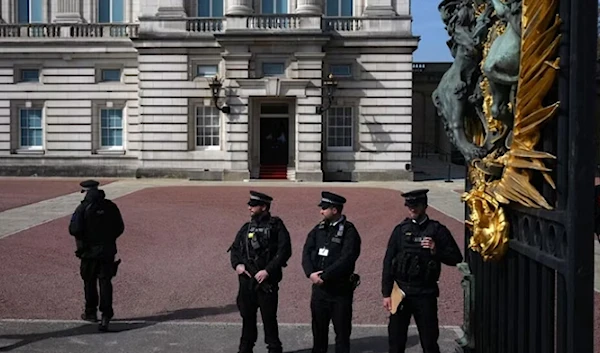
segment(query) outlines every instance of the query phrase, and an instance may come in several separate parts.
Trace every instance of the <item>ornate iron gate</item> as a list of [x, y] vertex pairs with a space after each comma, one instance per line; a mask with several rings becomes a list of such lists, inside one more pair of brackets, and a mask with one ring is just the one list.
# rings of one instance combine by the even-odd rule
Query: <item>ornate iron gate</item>
[[593, 227], [595, 150], [595, 81], [597, 2], [589, 0], [443, 0], [440, 5], [440, 12], [452, 39], [450, 43], [455, 59], [433, 96], [439, 114], [444, 121], [449, 137], [470, 164], [465, 195], [467, 222], [465, 249], [467, 265], [463, 264], [465, 296], [465, 336], [459, 342], [463, 350], [490, 353], [547, 352], [573, 353], [593, 352], [593, 316], [594, 246]]

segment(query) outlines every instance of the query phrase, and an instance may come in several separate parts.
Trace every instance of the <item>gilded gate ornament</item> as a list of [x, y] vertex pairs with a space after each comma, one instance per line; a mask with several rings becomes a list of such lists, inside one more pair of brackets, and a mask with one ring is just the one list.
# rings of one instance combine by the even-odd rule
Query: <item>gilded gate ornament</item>
[[444, 75], [432, 97], [450, 140], [465, 158], [469, 166], [468, 177], [473, 187], [461, 196], [471, 212], [466, 223], [472, 232], [469, 248], [480, 253], [485, 261], [502, 259], [508, 248], [509, 226], [504, 207], [512, 202], [528, 207], [553, 209], [531, 182], [536, 172], [540, 173], [551, 187], [556, 188], [546, 161], [556, 159], [553, 155], [539, 150], [540, 130], [546, 122], [555, 116], [560, 102], [547, 103], [548, 93], [554, 84], [559, 66], [557, 51], [560, 40], [559, 27], [561, 22], [557, 12], [558, 0], [443, 0], [438, 7], [450, 38], [448, 45], [454, 58], [453, 64]]

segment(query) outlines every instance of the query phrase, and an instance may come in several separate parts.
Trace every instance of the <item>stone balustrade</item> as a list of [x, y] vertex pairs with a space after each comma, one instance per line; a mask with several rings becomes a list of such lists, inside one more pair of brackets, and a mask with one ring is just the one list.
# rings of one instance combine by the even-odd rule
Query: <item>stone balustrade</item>
[[71, 38], [124, 38], [138, 38], [138, 34], [154, 36], [175, 35], [183, 33], [190, 35], [211, 35], [215, 33], [232, 31], [275, 32], [313, 31], [334, 32], [344, 35], [357, 35], [380, 32], [410, 33], [411, 21], [409, 17], [376, 18], [362, 17], [323, 17], [319, 15], [301, 14], [279, 14], [277, 15], [252, 15], [230, 16], [220, 18], [142, 17], [139, 24], [118, 24], [114, 23], [106, 24], [91, 23], [63, 24], [59, 23], [39, 24], [0, 24], [0, 38], [31, 38], [35, 39], [48, 38], [60, 39]]
[[137, 37], [138, 33], [138, 24], [61, 24], [51, 23], [49, 24], [0, 24], [0, 38], [17, 38], [21, 39], [30, 38], [34, 39], [51, 38], [55, 39], [76, 38], [128, 38]]

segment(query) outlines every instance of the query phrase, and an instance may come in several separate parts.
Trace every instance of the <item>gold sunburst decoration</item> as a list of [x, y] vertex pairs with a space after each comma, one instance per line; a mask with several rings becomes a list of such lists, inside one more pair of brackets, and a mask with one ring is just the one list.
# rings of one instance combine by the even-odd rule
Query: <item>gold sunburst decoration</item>
[[[548, 184], [555, 189], [555, 185], [550, 175], [551, 169], [545, 165], [544, 160], [556, 158], [551, 154], [535, 149], [541, 137], [540, 128], [557, 113], [559, 102], [544, 106], [544, 100], [555, 81], [559, 65], [559, 59], [556, 54], [560, 39], [559, 28], [561, 21], [557, 13], [558, 0], [522, 0], [520, 62], [515, 105], [508, 108], [514, 115], [511, 140], [508, 151], [502, 154], [496, 149], [480, 160], [476, 160], [469, 168], [468, 176], [473, 187], [461, 197], [467, 203], [470, 212], [469, 219], [466, 224], [472, 232], [469, 248], [480, 253], [485, 261], [502, 259], [508, 248], [509, 224], [503, 206], [513, 202], [529, 207], [551, 209], [553, 208], [530, 182], [535, 172], [541, 173]], [[502, 123], [493, 118], [490, 109], [493, 103], [488, 81], [486, 77], [481, 84], [484, 100], [482, 109], [485, 115], [489, 129], [502, 132]], [[492, 42], [506, 29], [497, 21], [490, 29], [483, 51], [484, 62]], [[501, 177], [493, 177], [493, 170], [501, 171]]]

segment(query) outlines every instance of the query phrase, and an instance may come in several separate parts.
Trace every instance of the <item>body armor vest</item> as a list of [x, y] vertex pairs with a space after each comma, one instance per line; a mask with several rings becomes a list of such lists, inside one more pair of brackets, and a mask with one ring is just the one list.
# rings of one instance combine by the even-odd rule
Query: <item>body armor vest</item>
[[437, 224], [429, 220], [424, 228], [420, 228], [419, 226], [410, 224], [402, 228], [401, 241], [401, 250], [396, 257], [396, 278], [401, 282], [408, 283], [415, 286], [427, 286], [436, 285], [441, 271], [441, 263], [433, 257], [430, 249], [422, 248], [421, 242], [424, 238], [429, 237], [435, 240], [437, 231]]

